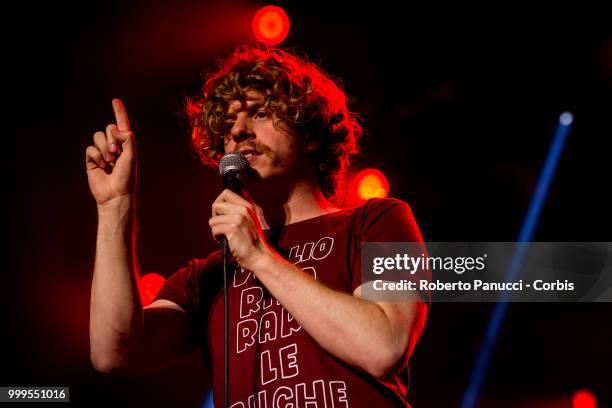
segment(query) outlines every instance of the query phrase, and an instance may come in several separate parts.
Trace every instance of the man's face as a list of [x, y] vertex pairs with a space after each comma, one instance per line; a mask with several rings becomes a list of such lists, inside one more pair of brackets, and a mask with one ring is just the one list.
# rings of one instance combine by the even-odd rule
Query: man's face
[[275, 128], [272, 114], [267, 114], [264, 105], [264, 99], [262, 94], [256, 91], [247, 91], [245, 100], [235, 100], [230, 102], [225, 118], [225, 127], [224, 148], [225, 152], [240, 151], [247, 159], [252, 169], [258, 173], [259, 177], [263, 180], [288, 174], [295, 169], [299, 154], [297, 137], [282, 122], [278, 121]]

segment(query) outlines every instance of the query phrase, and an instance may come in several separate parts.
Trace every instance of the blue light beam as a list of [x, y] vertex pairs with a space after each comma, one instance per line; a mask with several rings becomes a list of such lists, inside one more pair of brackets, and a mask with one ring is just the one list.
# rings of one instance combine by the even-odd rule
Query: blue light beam
[[[560, 116], [551, 146], [536, 186], [534, 193], [517, 239], [518, 245], [513, 254], [506, 276], [506, 281], [514, 281], [519, 273], [529, 242], [532, 238], [554, 174], [573, 120], [573, 115], [569, 112], [564, 112]], [[504, 290], [498, 303], [496, 303], [489, 320], [482, 345], [461, 403], [460, 408], [474, 408], [477, 401], [496, 340], [508, 309], [510, 292]]]
[[207, 392], [205, 397], [200, 408], [214, 408], [213, 393], [212, 388], [210, 388]]

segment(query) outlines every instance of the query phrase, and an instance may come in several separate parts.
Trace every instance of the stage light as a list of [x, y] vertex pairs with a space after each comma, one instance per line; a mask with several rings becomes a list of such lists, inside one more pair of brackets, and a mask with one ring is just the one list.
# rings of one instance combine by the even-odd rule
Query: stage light
[[141, 297], [142, 305], [145, 306], [150, 304], [156, 296], [163, 285], [165, 281], [164, 277], [158, 274], [154, 273], [148, 273], [139, 278], [139, 292]]
[[363, 200], [367, 200], [371, 198], [384, 198], [388, 196], [389, 186], [387, 179], [381, 171], [374, 169], [365, 169], [358, 173], [355, 178], [358, 197]]
[[270, 46], [279, 44], [287, 37], [290, 26], [289, 18], [283, 9], [277, 6], [265, 6], [257, 11], [253, 19], [252, 25], [254, 34], [258, 41]]
[[572, 399], [572, 408], [597, 408], [597, 400], [593, 392], [587, 389], [580, 389], [575, 392]]
[[567, 126], [571, 125], [573, 121], [573, 114], [570, 112], [565, 112], [561, 114], [559, 118], [559, 121], [562, 125]]

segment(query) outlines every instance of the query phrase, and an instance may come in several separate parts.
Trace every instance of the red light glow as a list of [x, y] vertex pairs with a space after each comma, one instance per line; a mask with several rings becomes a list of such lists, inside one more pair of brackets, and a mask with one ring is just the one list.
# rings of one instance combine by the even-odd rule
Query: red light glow
[[141, 298], [142, 304], [144, 306], [151, 304], [153, 300], [156, 296], [163, 285], [165, 281], [164, 277], [158, 274], [154, 273], [147, 273], [140, 278], [139, 283], [139, 290]]
[[594, 394], [590, 390], [586, 389], [580, 389], [574, 393], [572, 400], [572, 408], [598, 408], [597, 400]]
[[287, 37], [290, 26], [289, 18], [283, 9], [277, 6], [265, 6], [257, 11], [253, 19], [253, 31], [256, 39], [260, 42], [270, 46], [279, 44]]

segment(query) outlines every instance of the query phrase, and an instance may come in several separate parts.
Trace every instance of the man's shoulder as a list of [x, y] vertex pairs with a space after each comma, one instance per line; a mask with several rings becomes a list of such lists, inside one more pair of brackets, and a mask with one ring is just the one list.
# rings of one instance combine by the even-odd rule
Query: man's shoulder
[[360, 207], [355, 221], [355, 229], [359, 234], [362, 239], [373, 241], [395, 242], [414, 241], [421, 241], [422, 238], [411, 208], [405, 201], [394, 198], [375, 198], [369, 200]]
[[356, 212], [360, 214], [363, 218], [374, 215], [380, 215], [391, 212], [391, 213], [399, 211], [411, 211], [409, 204], [402, 200], [395, 198], [387, 197], [385, 198], [372, 198], [368, 200], [360, 206], [356, 208]]

